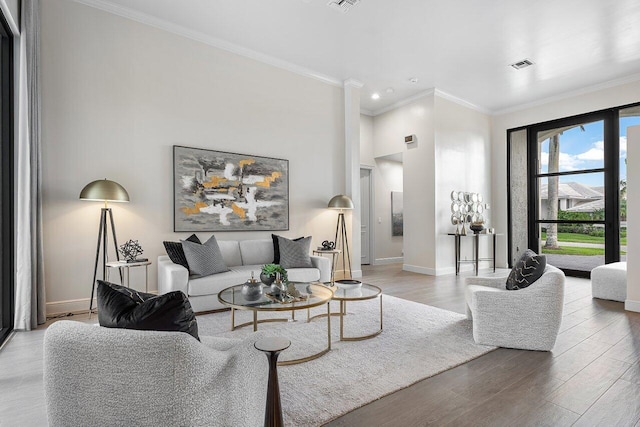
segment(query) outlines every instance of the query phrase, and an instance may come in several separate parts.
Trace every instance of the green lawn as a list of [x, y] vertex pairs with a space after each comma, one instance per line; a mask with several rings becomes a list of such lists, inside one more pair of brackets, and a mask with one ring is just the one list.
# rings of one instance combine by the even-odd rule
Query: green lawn
[[[561, 242], [593, 243], [600, 244], [604, 244], [604, 237], [591, 236], [587, 234], [573, 233], [558, 233], [558, 241]], [[627, 240], [626, 233], [621, 233], [621, 245], [626, 246], [627, 244]], [[543, 232], [541, 236], [541, 240], [546, 240], [546, 232]]]
[[[546, 254], [569, 255], [583, 255], [587, 256], [604, 255], [604, 249], [596, 248], [572, 247], [561, 247], [558, 249], [550, 249], [542, 247], [542, 253]], [[621, 250], [621, 255], [625, 255], [627, 253]]]
[[570, 247], [561, 247], [558, 249], [549, 249], [542, 247], [542, 253], [546, 254], [569, 255], [584, 255], [591, 256], [600, 255], [604, 255], [604, 249], [596, 248]]

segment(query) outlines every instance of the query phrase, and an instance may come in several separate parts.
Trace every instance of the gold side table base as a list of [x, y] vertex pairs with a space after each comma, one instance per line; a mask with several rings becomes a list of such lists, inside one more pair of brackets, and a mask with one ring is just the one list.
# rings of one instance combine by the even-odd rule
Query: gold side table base
[[[277, 366], [282, 366], [298, 364], [310, 361], [318, 358], [329, 352], [331, 349], [331, 324], [330, 320], [332, 315], [330, 307], [330, 300], [327, 303], [327, 312], [328, 313], [313, 317], [326, 316], [327, 318], [327, 346], [319, 352], [307, 357], [277, 362]], [[259, 323], [282, 322], [295, 321], [294, 309], [292, 311], [292, 315], [291, 319], [284, 318], [274, 319], [267, 319], [257, 320], [257, 311], [253, 311], [253, 321], [246, 322], [235, 326], [235, 319], [234, 308], [231, 308], [231, 317], [232, 331], [238, 328], [253, 325], [254, 331], [257, 331], [257, 326]]]
[[383, 330], [382, 300], [382, 294], [379, 295], [380, 311], [380, 329], [374, 333], [362, 336], [354, 337], [344, 337], [344, 315], [346, 315], [346, 301], [342, 300], [340, 302], [340, 311], [338, 314], [340, 317], [340, 341], [359, 341], [369, 339], [374, 337], [380, 334]]

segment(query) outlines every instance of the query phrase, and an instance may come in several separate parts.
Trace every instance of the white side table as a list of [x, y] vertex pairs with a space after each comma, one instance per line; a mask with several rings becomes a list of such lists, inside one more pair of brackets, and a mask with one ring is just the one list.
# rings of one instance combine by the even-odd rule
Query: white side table
[[145, 261], [129, 263], [125, 261], [113, 261], [105, 264], [109, 268], [107, 271], [107, 280], [109, 280], [109, 271], [113, 268], [122, 269], [126, 269], [126, 285], [124, 282], [122, 285], [130, 288], [130, 269], [136, 267], [145, 267], [145, 292], [149, 293], [148, 292], [148, 266], [152, 264], [151, 261]]
[[335, 274], [336, 257], [343, 252], [339, 249], [327, 250], [314, 249], [316, 250], [313, 250], [313, 255], [317, 255], [321, 256], [326, 254], [330, 254], [332, 259], [331, 272], [331, 286], [333, 286], [335, 282], [334, 278]]

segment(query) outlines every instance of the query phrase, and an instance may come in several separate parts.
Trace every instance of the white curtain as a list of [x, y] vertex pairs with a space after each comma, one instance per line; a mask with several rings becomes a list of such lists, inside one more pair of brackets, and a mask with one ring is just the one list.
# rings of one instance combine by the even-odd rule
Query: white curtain
[[18, 109], [16, 191], [16, 298], [14, 330], [31, 330], [46, 321], [43, 257], [42, 249], [41, 157], [40, 152], [41, 135], [40, 128], [40, 5], [39, 0], [21, 0], [21, 18], [19, 52], [18, 95], [19, 108]]

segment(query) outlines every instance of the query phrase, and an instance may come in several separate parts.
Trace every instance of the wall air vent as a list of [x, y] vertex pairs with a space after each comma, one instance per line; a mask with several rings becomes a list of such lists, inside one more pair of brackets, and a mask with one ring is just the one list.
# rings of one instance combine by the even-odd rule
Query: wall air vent
[[517, 70], [525, 68], [530, 66], [533, 65], [533, 62], [528, 59], [526, 59], [519, 61], [509, 65]]
[[331, 0], [326, 4], [333, 9], [341, 12], [342, 13], [346, 13], [354, 6], [360, 2], [360, 0]]

